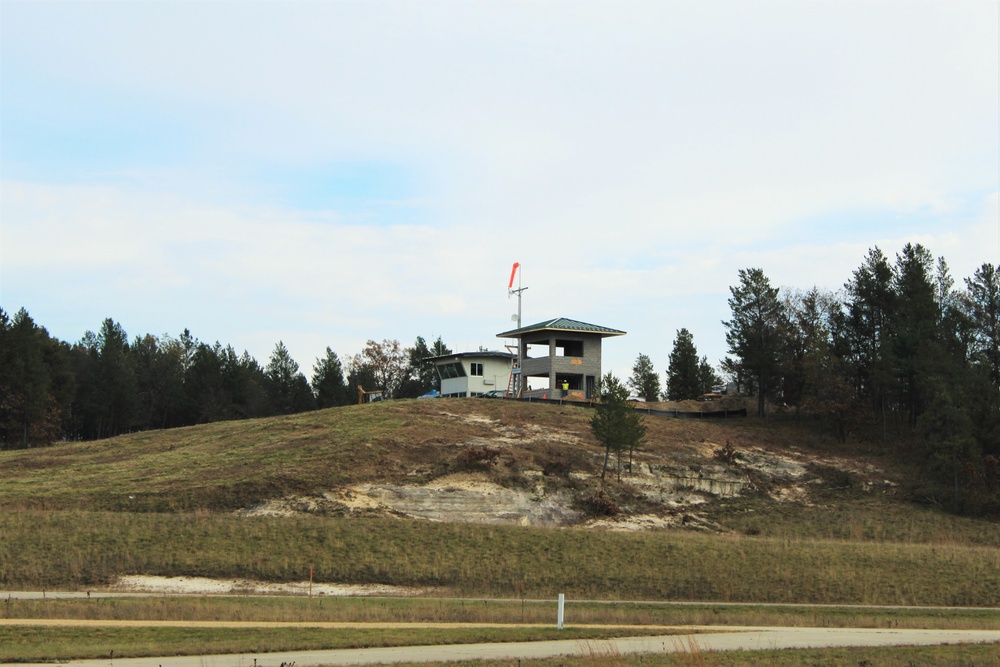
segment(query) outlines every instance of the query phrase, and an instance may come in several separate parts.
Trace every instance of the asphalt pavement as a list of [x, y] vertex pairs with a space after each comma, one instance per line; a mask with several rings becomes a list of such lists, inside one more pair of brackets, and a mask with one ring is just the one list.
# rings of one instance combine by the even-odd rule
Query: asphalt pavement
[[429, 662], [486, 659], [522, 659], [577, 655], [586, 656], [689, 652], [695, 647], [699, 651], [762, 650], [794, 648], [825, 648], [855, 646], [933, 645], [944, 644], [1000, 642], [1000, 630], [863, 629], [839, 628], [729, 627], [722, 633], [717, 626], [700, 628], [706, 632], [699, 634], [591, 640], [564, 640], [489, 644], [299, 651], [276, 653], [86, 660], [38, 664], [17, 663], [17, 667], [53, 667], [57, 664], [78, 667], [280, 667], [282, 663], [303, 667], [315, 665], [368, 665], [399, 662]]

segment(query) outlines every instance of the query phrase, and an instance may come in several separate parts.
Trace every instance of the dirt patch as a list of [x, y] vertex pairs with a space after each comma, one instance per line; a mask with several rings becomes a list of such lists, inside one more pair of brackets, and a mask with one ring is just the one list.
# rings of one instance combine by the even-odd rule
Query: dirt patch
[[589, 521], [584, 525], [589, 528], [619, 532], [637, 532], [653, 530], [663, 530], [673, 528], [683, 528], [715, 533], [729, 532], [726, 528], [695, 513], [680, 512], [666, 515], [642, 514], [595, 519]]
[[442, 522], [468, 522], [488, 524], [509, 524], [529, 526], [563, 526], [579, 523], [583, 517], [580, 511], [574, 508], [574, 497], [566, 490], [548, 491], [543, 483], [532, 489], [508, 488], [487, 480], [483, 474], [459, 473], [438, 478], [424, 485], [365, 484], [326, 493], [319, 497], [296, 497], [269, 501], [241, 513], [245, 515], [289, 516], [300, 513], [346, 514], [375, 513]]
[[[720, 423], [710, 420], [643, 417], [648, 429], [646, 441], [635, 453], [633, 470], [612, 483], [620, 514], [597, 520], [588, 502], [605, 483], [600, 477], [605, 455], [589, 433], [588, 413], [575, 406], [527, 406], [501, 401], [467, 401], [418, 406], [431, 411], [436, 421], [416, 447], [385, 444], [406, 457], [385, 458], [382, 464], [394, 474], [360, 475], [351, 483], [310, 494], [275, 498], [238, 512], [245, 515], [293, 516], [301, 513], [340, 516], [377, 516], [434, 521], [551, 527], [582, 526], [611, 530], [653, 530], [677, 526], [707, 530], [716, 528], [698, 514], [708, 515], [713, 503], [750, 494], [777, 503], [813, 504], [821, 494], [847, 487], [858, 493], [885, 488], [881, 475], [871, 464], [800, 448], [798, 443], [779, 441], [770, 446], [772, 433], [740, 428], [740, 421]], [[644, 404], [654, 409], [702, 410], [737, 409], [747, 399], [729, 396], [715, 401]], [[463, 455], [480, 450], [485, 455], [475, 459]]]
[[[227, 595], [242, 594], [265, 595], [310, 595], [309, 581], [276, 583], [242, 579], [215, 579], [196, 577], [164, 577], [140, 575], [127, 575], [118, 578], [109, 588], [116, 591], [172, 595]], [[313, 596], [416, 596], [434, 592], [428, 588], [413, 588], [384, 585], [359, 585], [313, 583], [310, 591]]]
[[[676, 526], [713, 531], [716, 527], [697, 513], [714, 501], [751, 494], [764, 494], [774, 502], [811, 505], [811, 489], [828, 485], [828, 479], [809, 466], [808, 456], [795, 452], [776, 453], [755, 447], [733, 453], [732, 459], [719, 460], [719, 445], [704, 441], [685, 451], [657, 455], [640, 451], [632, 472], [622, 475], [623, 498], [631, 497], [638, 502], [625, 501], [624, 511], [613, 519], [594, 520], [586, 514], [584, 501], [602, 484], [595, 467], [589, 471], [554, 468], [558, 473], [543, 469], [519, 468], [516, 483], [499, 484], [492, 470], [448, 473], [421, 484], [368, 483], [350, 486], [311, 496], [297, 496], [273, 499], [238, 513], [245, 515], [291, 516], [298, 514], [385, 516], [434, 521], [548, 527], [581, 526], [612, 530], [653, 530]], [[495, 448], [512, 448], [525, 442], [502, 432], [487, 444]], [[600, 460], [598, 453], [584, 454]], [[878, 471], [865, 470], [870, 476]]]

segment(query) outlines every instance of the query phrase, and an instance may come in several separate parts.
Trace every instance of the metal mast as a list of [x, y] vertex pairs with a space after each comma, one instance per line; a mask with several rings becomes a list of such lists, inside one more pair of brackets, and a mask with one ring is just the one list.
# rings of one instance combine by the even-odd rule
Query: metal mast
[[[521, 271], [518, 270], [520, 266], [519, 262], [515, 262], [513, 265], [508, 288], [509, 295], [516, 294], [518, 301], [518, 306], [516, 320], [518, 330], [521, 328], [521, 319], [522, 309], [521, 304], [523, 291], [529, 288], [521, 286]], [[518, 288], [514, 289], [512, 288], [515, 275], [516, 272], [518, 283]]]
[[[520, 329], [522, 325], [522, 292], [529, 288], [521, 286], [521, 274], [519, 262], [514, 262], [512, 268], [508, 288], [508, 296], [516, 294], [518, 304], [516, 318], [517, 329]], [[511, 377], [508, 388], [508, 392], [512, 391], [515, 396], [520, 396], [522, 385], [521, 371], [522, 343], [520, 339], [518, 339]], [[515, 274], [517, 275], [518, 285], [517, 289], [513, 288]]]

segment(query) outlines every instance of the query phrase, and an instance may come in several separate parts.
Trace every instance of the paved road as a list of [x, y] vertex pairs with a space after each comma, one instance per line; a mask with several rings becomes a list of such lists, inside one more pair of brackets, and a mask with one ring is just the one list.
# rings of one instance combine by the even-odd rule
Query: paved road
[[[955, 643], [1000, 642], [1000, 631], [978, 630], [926, 630], [762, 627], [731, 627], [720, 633], [718, 627], [705, 627], [702, 634], [578, 641], [570, 640], [493, 644], [302, 651], [277, 653], [129, 659], [114, 659], [113, 667], [246, 667], [252, 664], [262, 667], [278, 667], [283, 663], [293, 663], [298, 667], [317, 665], [363, 665], [409, 661], [422, 662], [485, 659], [519, 659], [552, 657], [563, 655], [610, 655], [638, 653], [664, 653], [690, 651], [693, 643], [700, 650], [760, 650], [792, 648], [862, 646], [928, 645]], [[112, 667], [109, 659], [61, 662], [60, 664], [76, 667]], [[53, 667], [54, 663], [35, 665], [19, 663], [17, 667]]]

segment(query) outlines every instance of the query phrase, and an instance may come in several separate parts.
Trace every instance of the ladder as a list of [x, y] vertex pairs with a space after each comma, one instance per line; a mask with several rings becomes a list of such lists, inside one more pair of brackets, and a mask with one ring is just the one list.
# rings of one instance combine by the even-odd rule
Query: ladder
[[518, 346], [506, 345], [505, 346], [508, 350], [513, 352], [514, 358], [505, 397], [509, 397], [516, 392], [517, 394], [515, 397], [519, 398], [521, 393], [517, 386], [516, 378], [521, 374], [514, 372], [519, 369], [519, 359], [517, 355]]

